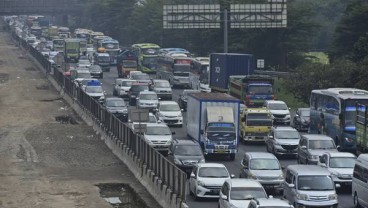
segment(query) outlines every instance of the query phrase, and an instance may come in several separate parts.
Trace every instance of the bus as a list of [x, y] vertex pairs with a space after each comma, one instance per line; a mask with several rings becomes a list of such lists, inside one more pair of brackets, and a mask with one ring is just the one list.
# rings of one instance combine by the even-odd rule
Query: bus
[[105, 52], [109, 54], [110, 56], [110, 64], [112, 65], [116, 65], [117, 63], [117, 57], [120, 50], [119, 43], [120, 42], [114, 39], [105, 39], [100, 42], [99, 43], [100, 47], [105, 48]]
[[368, 104], [368, 91], [352, 88], [330, 88], [328, 89], [324, 89], [312, 90], [310, 100], [310, 120], [309, 133], [324, 134], [334, 139], [335, 143], [340, 146], [340, 150], [352, 152], [356, 151], [356, 127], [355, 123], [356, 113], [356, 103], [364, 104]]
[[137, 55], [139, 58], [139, 63], [141, 71], [147, 73], [152, 73], [156, 72], [153, 70], [157, 67], [158, 53], [159, 55], [160, 46], [156, 44], [150, 43], [142, 43], [138, 44], [133, 44], [131, 48], [136, 49], [137, 53]]
[[63, 52], [64, 54], [65, 46], [65, 39], [54, 39], [52, 40], [53, 44], [53, 50], [59, 52]]

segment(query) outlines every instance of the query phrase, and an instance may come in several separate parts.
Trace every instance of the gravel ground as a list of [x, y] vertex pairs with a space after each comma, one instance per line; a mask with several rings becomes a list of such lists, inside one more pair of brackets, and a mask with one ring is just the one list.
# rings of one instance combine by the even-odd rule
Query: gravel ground
[[[156, 202], [134, 177], [125, 165], [117, 158], [111, 152], [105, 145], [103, 141], [98, 138], [92, 128], [84, 123], [67, 105], [59, 96], [58, 92], [52, 88], [41, 72], [27, 59], [25, 55], [12, 41], [7, 33], [0, 31], [0, 178], [0, 207], [9, 208], [17, 207], [32, 208], [67, 208], [72, 207], [105, 208], [112, 207], [99, 197], [99, 190], [96, 184], [105, 183], [129, 183], [139, 195], [152, 207], [161, 207]], [[76, 124], [62, 123], [55, 120], [59, 116], [67, 116], [72, 117]]]

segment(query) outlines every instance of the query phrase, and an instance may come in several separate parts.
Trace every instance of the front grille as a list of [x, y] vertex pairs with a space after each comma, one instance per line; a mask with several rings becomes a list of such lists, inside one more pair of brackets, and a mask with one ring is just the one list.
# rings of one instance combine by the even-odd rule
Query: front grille
[[197, 164], [199, 162], [197, 161], [182, 161], [184, 165], [193, 166]]
[[215, 145], [215, 149], [228, 149], [228, 145]]
[[258, 179], [263, 180], [278, 180], [278, 177], [272, 176], [260, 176], [262, 177], [257, 176]]
[[282, 115], [274, 114], [273, 116], [276, 118], [285, 118], [286, 115]]
[[155, 145], [164, 145], [168, 142], [166, 141], [161, 141], [155, 140], [151, 140], [151, 142]]
[[164, 118], [164, 122], [167, 123], [177, 123], [179, 121], [177, 120], [165, 120]]
[[281, 145], [282, 148], [286, 150], [294, 150], [299, 146], [297, 145]]
[[328, 200], [328, 196], [309, 196], [309, 200], [312, 201], [324, 201]]
[[100, 99], [101, 96], [92, 96], [93, 99]]
[[250, 134], [254, 135], [252, 136], [267, 136], [267, 132], [255, 132]]

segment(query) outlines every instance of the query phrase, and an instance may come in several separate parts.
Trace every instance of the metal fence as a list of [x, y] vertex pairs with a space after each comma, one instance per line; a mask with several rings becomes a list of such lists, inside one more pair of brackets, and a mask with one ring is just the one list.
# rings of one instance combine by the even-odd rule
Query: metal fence
[[109, 135], [117, 138], [133, 152], [147, 167], [149, 169], [166, 185], [184, 202], [186, 198], [186, 185], [187, 175], [156, 150], [149, 145], [141, 136], [134, 134], [131, 128], [129, 128], [127, 124], [122, 122], [117, 117], [106, 110], [99, 102], [88, 95], [80, 88], [68, 77], [64, 76], [63, 72], [57, 68], [53, 69], [49, 61], [38, 51], [34, 48], [28, 45], [25, 40], [20, 39], [14, 32], [13, 35], [14, 39], [34, 57], [46, 70], [49, 75], [50, 71], [53, 77], [68, 95], [72, 97], [80, 106], [83, 110], [88, 112], [92, 117], [94, 122], [97, 124]]

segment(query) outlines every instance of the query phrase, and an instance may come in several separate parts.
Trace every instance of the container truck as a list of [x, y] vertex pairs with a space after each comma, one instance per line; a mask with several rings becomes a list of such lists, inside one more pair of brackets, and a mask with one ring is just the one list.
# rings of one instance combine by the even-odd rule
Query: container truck
[[65, 39], [65, 53], [64, 51], [65, 61], [68, 62], [69, 62], [73, 60], [74, 62], [78, 62], [80, 55], [80, 40], [78, 39]]
[[239, 116], [240, 100], [224, 93], [206, 93], [194, 93], [188, 95], [187, 108], [187, 133], [190, 138], [199, 142], [206, 156], [213, 155], [229, 155], [231, 160], [234, 160], [237, 152], [237, 148], [239, 133]]
[[129, 50], [125, 50], [118, 54], [117, 59], [117, 65], [118, 77], [121, 78], [127, 78], [131, 71], [138, 71], [138, 56], [133, 52]]
[[240, 75], [229, 76], [229, 87], [228, 85], [229, 94], [243, 101], [244, 104], [249, 108], [259, 107], [263, 106], [265, 100], [273, 100], [274, 98], [273, 85], [274, 81], [272, 77], [265, 75], [254, 75], [244, 76]]
[[249, 75], [253, 74], [255, 69], [255, 65], [253, 55], [249, 54], [225, 53], [214, 53], [210, 55], [210, 69], [209, 84], [212, 91], [217, 92], [228, 92], [228, 86], [229, 76], [234, 75]]
[[356, 128], [356, 148], [357, 154], [364, 153], [368, 153], [368, 105], [361, 104], [357, 103], [356, 112], [355, 126]]

